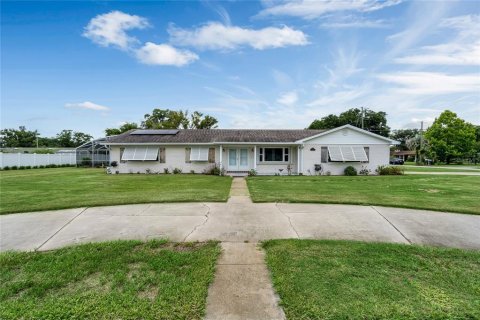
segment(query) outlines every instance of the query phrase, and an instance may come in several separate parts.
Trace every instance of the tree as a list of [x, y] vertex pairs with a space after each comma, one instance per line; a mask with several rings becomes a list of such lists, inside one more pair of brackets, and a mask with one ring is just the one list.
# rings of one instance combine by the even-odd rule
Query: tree
[[79, 132], [73, 132], [73, 130], [62, 130], [61, 132], [57, 134], [56, 138], [58, 147], [77, 147], [93, 139], [94, 138], [90, 135], [85, 133]]
[[0, 147], [8, 147], [12, 148], [19, 147], [36, 147], [36, 141], [39, 134], [37, 130], [33, 131], [27, 130], [25, 126], [20, 126], [18, 130], [16, 129], [4, 129], [0, 131], [1, 136], [0, 141]]
[[126, 122], [118, 128], [109, 128], [105, 129], [105, 133], [107, 137], [108, 136], [117, 135], [128, 131], [134, 129], [138, 129], [138, 124], [134, 122]]
[[475, 165], [476, 164], [480, 157], [480, 125], [477, 125], [475, 128], [476, 140], [476, 144], [474, 153], [475, 153], [473, 158], [474, 158]]
[[400, 145], [397, 146], [398, 149], [403, 150], [415, 150], [415, 148], [412, 149], [406, 142], [410, 140], [416, 138], [419, 133], [419, 129], [398, 129], [400, 130], [395, 130], [390, 134], [390, 138], [392, 139], [400, 142]]
[[215, 118], [209, 115], [207, 115], [203, 117], [203, 114], [197, 111], [196, 111], [192, 113], [189, 128], [194, 129], [207, 129], [216, 128], [217, 126], [218, 120]]
[[208, 115], [205, 116], [201, 113], [197, 111], [193, 112], [190, 118], [188, 116], [188, 111], [183, 111], [181, 110], [177, 111], [166, 109], [159, 109], [155, 108], [151, 114], [145, 114], [144, 119], [142, 122], [142, 127], [148, 129], [208, 129], [215, 128], [218, 121], [216, 118]]
[[[357, 108], [352, 108], [338, 115], [331, 114], [324, 117], [319, 120], [317, 119], [312, 122], [308, 128], [311, 129], [332, 129], [336, 127], [348, 124], [361, 128], [362, 128], [362, 110]], [[376, 112], [369, 109], [363, 109], [363, 128], [368, 131], [387, 137], [389, 136], [390, 129], [387, 125], [386, 113], [382, 111]]]
[[455, 158], [463, 158], [470, 157], [475, 152], [476, 136], [475, 127], [471, 124], [457, 117], [457, 114], [449, 110], [445, 110], [426, 131], [425, 136], [429, 143], [432, 152], [439, 160], [448, 164]]

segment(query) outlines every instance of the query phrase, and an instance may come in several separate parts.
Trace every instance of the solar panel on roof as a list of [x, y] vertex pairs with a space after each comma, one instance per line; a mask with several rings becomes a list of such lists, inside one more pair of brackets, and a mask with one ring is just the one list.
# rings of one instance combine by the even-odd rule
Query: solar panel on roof
[[180, 131], [178, 130], [136, 130], [129, 134], [134, 135], [175, 135]]

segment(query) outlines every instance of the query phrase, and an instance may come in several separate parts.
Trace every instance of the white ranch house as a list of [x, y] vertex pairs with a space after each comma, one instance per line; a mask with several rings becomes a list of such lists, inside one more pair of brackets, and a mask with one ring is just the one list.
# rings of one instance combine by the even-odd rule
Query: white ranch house
[[342, 175], [345, 167], [351, 165], [358, 169], [367, 168], [374, 172], [379, 165], [389, 165], [390, 146], [398, 142], [350, 125], [346, 125], [330, 130], [275, 130], [221, 129], [153, 130], [134, 130], [115, 136], [108, 137], [104, 143], [110, 147], [110, 160], [119, 164], [111, 171], [121, 173], [163, 173], [166, 167], [170, 172], [175, 168], [179, 168], [184, 173], [194, 172], [201, 173], [215, 164], [225, 169], [228, 175], [242, 175], [253, 169], [260, 175], [318, 174], [320, 168], [324, 174], [329, 172], [333, 175]]

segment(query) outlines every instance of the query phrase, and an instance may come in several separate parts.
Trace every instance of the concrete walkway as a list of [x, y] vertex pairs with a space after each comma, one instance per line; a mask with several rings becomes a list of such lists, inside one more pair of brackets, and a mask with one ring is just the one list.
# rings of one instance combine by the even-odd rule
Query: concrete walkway
[[198, 203], [148, 204], [82, 208], [44, 212], [13, 214], [0, 216], [0, 250], [47, 250], [79, 243], [120, 239], [134, 239], [147, 240], [153, 238], [167, 238], [173, 241], [202, 241], [212, 239], [228, 242], [255, 242], [267, 239], [283, 238], [337, 239], [409, 243], [480, 249], [480, 216], [437, 212], [432, 211], [366, 206], [310, 204], [294, 204], [252, 203], [235, 178], [232, 190], [232, 196], [228, 203]]
[[[285, 319], [283, 311], [278, 305], [278, 300], [271, 283], [269, 273], [265, 264], [263, 251], [258, 247], [258, 243], [226, 242], [222, 242], [222, 253], [217, 265], [214, 281], [209, 290], [207, 299], [206, 320], [236, 320]], [[227, 206], [228, 212], [241, 212], [241, 208], [251, 203], [249, 193], [245, 179], [241, 178], [234, 178]]]
[[264, 261], [264, 252], [254, 243], [240, 243], [222, 242], [222, 253], [217, 264], [214, 282], [210, 286], [207, 299], [206, 320], [235, 320], [286, 319], [283, 311], [278, 305], [279, 298], [275, 293], [270, 280], [269, 272]]

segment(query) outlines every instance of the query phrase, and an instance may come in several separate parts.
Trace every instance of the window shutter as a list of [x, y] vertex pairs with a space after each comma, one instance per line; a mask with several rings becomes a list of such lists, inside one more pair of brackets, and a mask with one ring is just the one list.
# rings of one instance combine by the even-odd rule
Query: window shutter
[[191, 148], [185, 148], [185, 163], [191, 163], [190, 157], [191, 153]]
[[209, 148], [208, 157], [208, 162], [211, 163], [215, 163], [215, 148]]
[[162, 163], [166, 163], [166, 157], [165, 148], [160, 148], [159, 151], [159, 162]]

